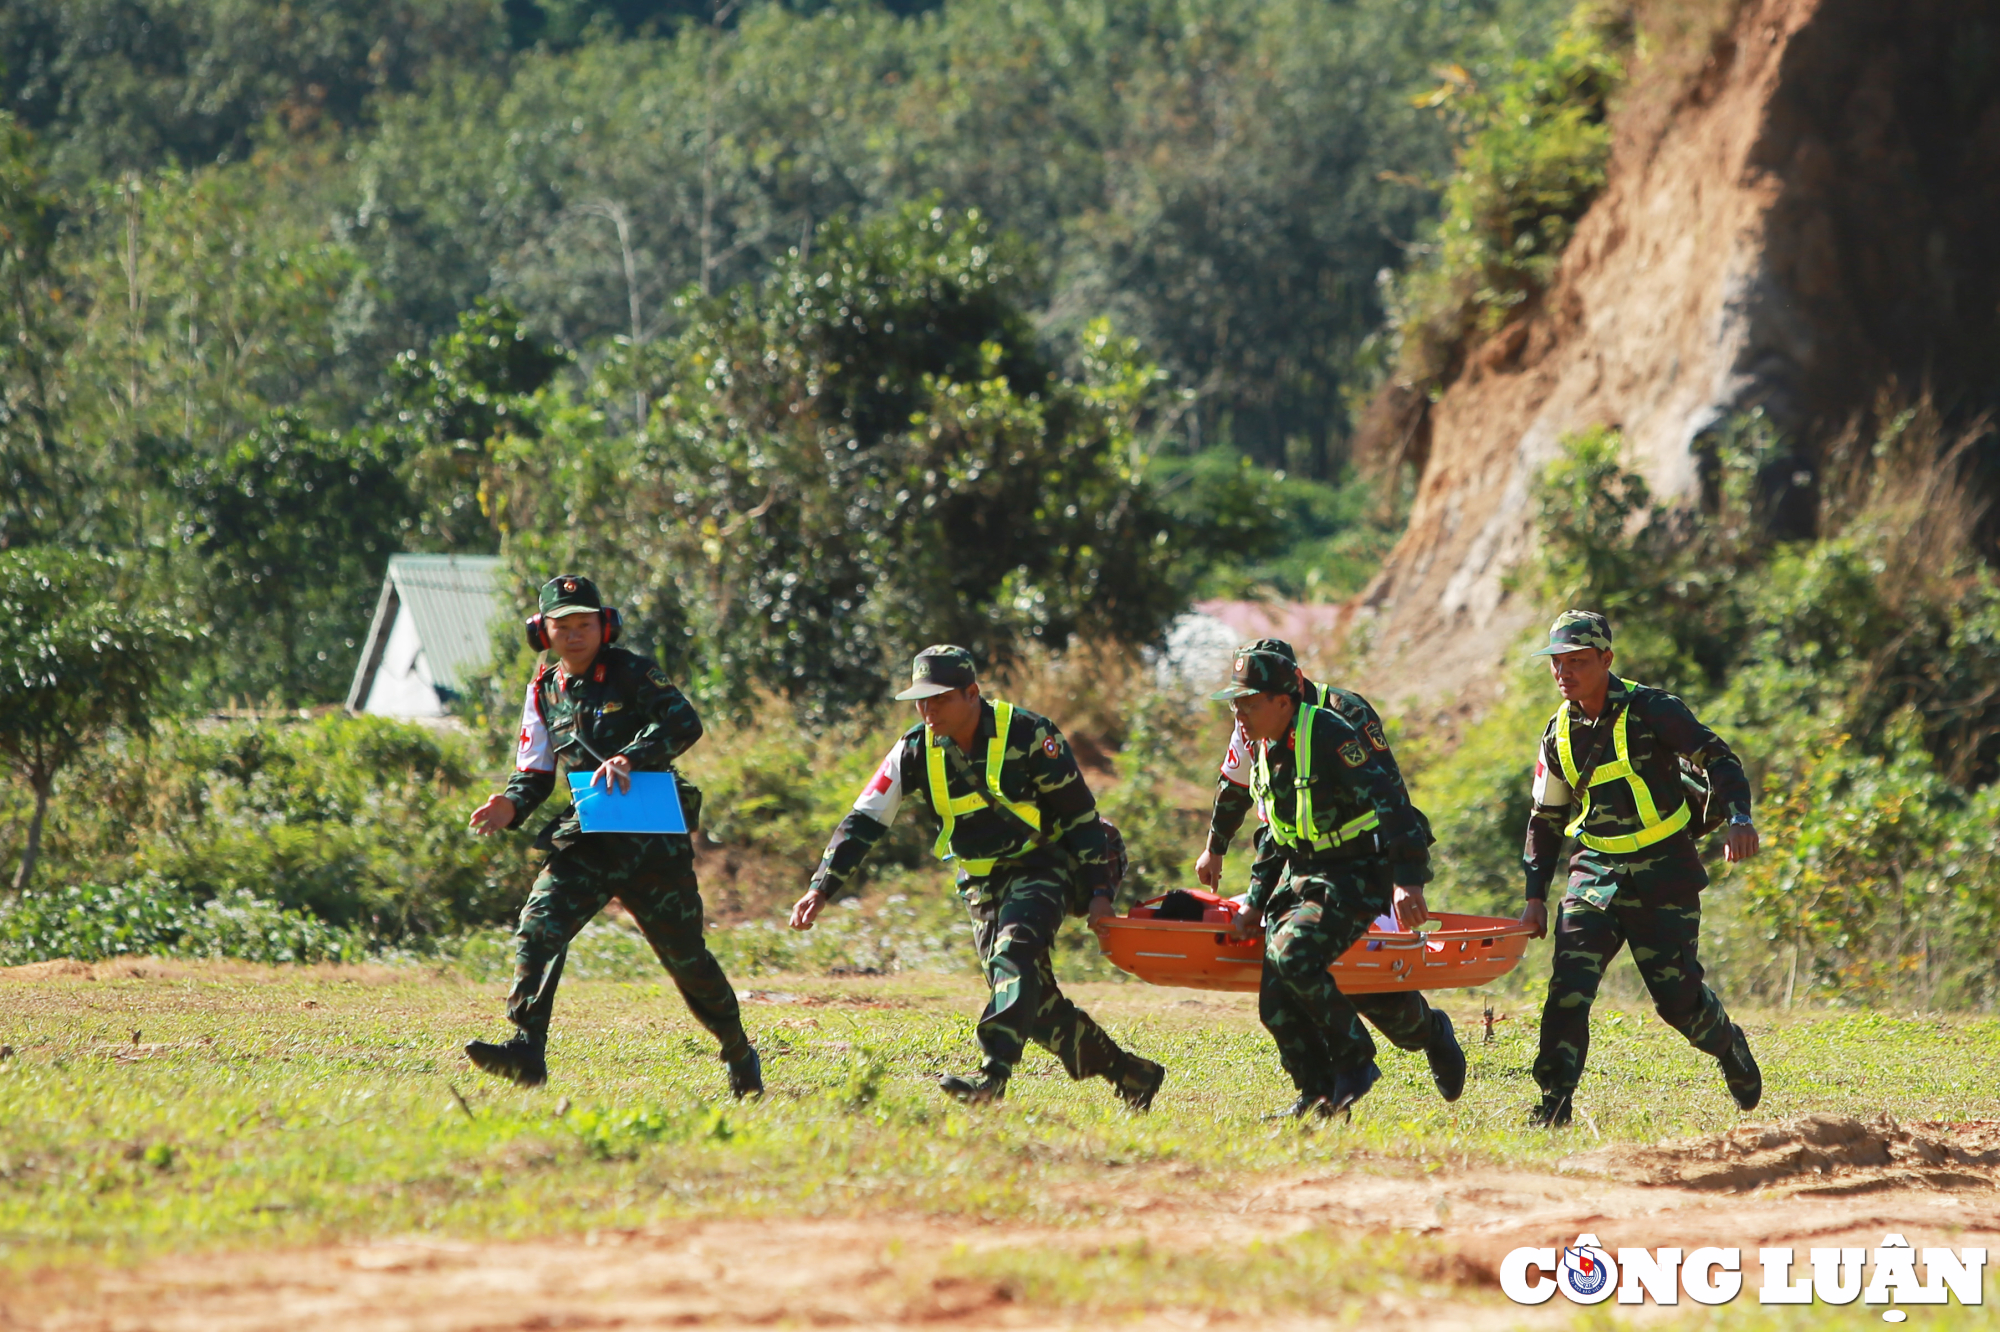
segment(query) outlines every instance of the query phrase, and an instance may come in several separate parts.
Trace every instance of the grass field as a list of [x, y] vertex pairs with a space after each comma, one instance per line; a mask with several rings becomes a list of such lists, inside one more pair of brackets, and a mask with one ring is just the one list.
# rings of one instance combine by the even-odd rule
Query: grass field
[[[1073, 993], [1122, 1040], [1171, 1067], [1155, 1113], [1127, 1114], [1101, 1082], [1071, 1084], [1046, 1054], [1032, 1052], [1004, 1106], [971, 1113], [940, 1098], [932, 1079], [975, 1064], [970, 1024], [981, 997], [974, 977], [934, 974], [854, 978], [771, 975], [740, 983], [771, 1091], [761, 1102], [731, 1103], [711, 1045], [662, 979], [568, 983], [559, 1005], [549, 1087], [525, 1092], [477, 1075], [458, 1053], [464, 1039], [500, 1032], [500, 985], [451, 971], [301, 970], [140, 962], [82, 975], [15, 973], [0, 988], [0, 1273], [128, 1263], [148, 1255], [421, 1234], [508, 1239], [635, 1228], [677, 1217], [924, 1215], [954, 1226], [1010, 1221], [1055, 1228], [1101, 1225], [1108, 1181], [1213, 1195], [1304, 1170], [1412, 1175], [1471, 1164], [1541, 1167], [1588, 1147], [1718, 1131], [1738, 1121], [1712, 1065], [1646, 1012], [1602, 1008], [1577, 1127], [1560, 1135], [1523, 1130], [1534, 1022], [1524, 1013], [1479, 1043], [1476, 998], [1439, 996], [1464, 1031], [1473, 1070], [1464, 1100], [1448, 1108], [1433, 1093], [1421, 1058], [1383, 1049], [1384, 1080], [1347, 1123], [1308, 1132], [1258, 1119], [1289, 1098], [1250, 998], [1091, 981]], [[1948, 1121], [2000, 1117], [2000, 1021], [1817, 1013], [1747, 1016], [1768, 1076], [1765, 1118], [1818, 1109]], [[1031, 1250], [953, 1260], [1017, 1282], [1024, 1298], [1074, 1308], [1117, 1307], [1140, 1287], [1198, 1306], [1222, 1273], [1274, 1309], [1409, 1269], [1421, 1239], [1351, 1255], [1336, 1238], [1289, 1238], [1247, 1260], [1220, 1250], [1173, 1259], [1171, 1282], [1144, 1245], [1038, 1260]]]

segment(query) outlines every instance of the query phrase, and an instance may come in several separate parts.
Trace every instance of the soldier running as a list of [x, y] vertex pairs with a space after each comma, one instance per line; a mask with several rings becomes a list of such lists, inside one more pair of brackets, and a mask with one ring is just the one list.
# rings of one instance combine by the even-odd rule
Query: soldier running
[[808, 890], [791, 912], [791, 928], [809, 930], [825, 905], [847, 891], [865, 854], [886, 834], [908, 796], [935, 815], [940, 825], [935, 854], [957, 866], [959, 892], [969, 909], [990, 998], [976, 1028], [985, 1063], [976, 1075], [941, 1077], [940, 1089], [968, 1105], [1000, 1100], [1029, 1039], [1053, 1053], [1074, 1080], [1102, 1075], [1131, 1109], [1148, 1109], [1166, 1074], [1160, 1065], [1122, 1051], [1100, 1027], [1060, 992], [1049, 953], [1066, 911], [1098, 918], [1113, 910], [1105, 827], [1067, 741], [1051, 721], [1019, 707], [982, 699], [971, 656], [964, 648], [938, 644], [914, 658], [911, 686], [895, 696], [914, 703], [922, 721], [896, 742], [833, 835]]
[[1553, 966], [1532, 1074], [1543, 1093], [1529, 1120], [1536, 1127], [1568, 1125], [1589, 1045], [1589, 1014], [1606, 966], [1626, 942], [1660, 1016], [1696, 1048], [1717, 1058], [1731, 1096], [1743, 1111], [1754, 1109], [1761, 1098], [1762, 1076], [1744, 1035], [1706, 984], [1697, 954], [1701, 892], [1709, 880], [1689, 825], [1693, 817], [1679, 759], [1706, 773], [1712, 800], [1728, 812], [1725, 857], [1735, 863], [1758, 854], [1749, 783], [1738, 757], [1677, 696], [1612, 675], [1611, 627], [1600, 614], [1570, 609], [1555, 620], [1545, 649], [1562, 702], [1541, 737], [1535, 769], [1534, 804], [1526, 839], [1526, 905], [1521, 918], [1542, 938], [1548, 927], [1546, 896], [1567, 835], [1577, 839], [1556, 927]]
[[[465, 1048], [474, 1065], [527, 1087], [547, 1081], [545, 1053], [550, 1018], [569, 940], [615, 896], [623, 902], [676, 984], [694, 1017], [720, 1041], [731, 1092], [738, 1097], [763, 1092], [760, 1061], [744, 1030], [735, 993], [705, 942], [703, 909], [688, 834], [583, 833], [574, 805], [540, 829], [534, 844], [549, 854], [521, 914], [516, 934], [516, 967], [506, 1014], [518, 1031], [507, 1043], [470, 1042]], [[473, 830], [484, 835], [519, 826], [552, 794], [560, 766], [569, 771], [592, 771], [592, 781], [629, 790], [631, 772], [664, 772], [703, 735], [703, 727], [691, 704], [651, 660], [613, 645], [622, 623], [588, 578], [564, 573], [545, 584], [527, 630], [530, 646], [555, 650], [560, 662], [539, 668], [527, 688], [514, 777], [503, 793], [491, 797], [470, 817]], [[698, 791], [681, 782], [691, 828], [698, 808]]]
[[1270, 920], [1265, 942], [1258, 1011], [1300, 1096], [1284, 1115], [1335, 1115], [1363, 1096], [1381, 1075], [1353, 1002], [1338, 989], [1328, 967], [1390, 909], [1403, 929], [1414, 929], [1429, 919], [1422, 886], [1431, 879], [1426, 825], [1374, 742], [1337, 712], [1307, 703], [1295, 661], [1272, 649], [1249, 649], [1236, 656], [1231, 684], [1211, 697], [1229, 701], [1244, 734], [1254, 747], [1251, 789], [1270, 830], [1254, 866], [1246, 908], [1231, 926], [1236, 938], [1248, 938]]
[[[1425, 1053], [1434, 1084], [1444, 1101], [1455, 1102], [1462, 1093], [1468, 1066], [1448, 1015], [1429, 1006], [1420, 991], [1391, 991], [1350, 996], [1350, 1004], [1400, 1050]], [[1223, 879], [1223, 862], [1232, 841], [1256, 803], [1251, 790], [1254, 778], [1253, 748], [1239, 720], [1219, 772], [1206, 846], [1195, 864], [1196, 877], [1206, 888], [1217, 890]], [[1360, 732], [1397, 789], [1408, 795], [1380, 718], [1370, 703], [1358, 693], [1309, 680], [1297, 667], [1294, 649], [1284, 640], [1264, 638], [1239, 649], [1241, 653], [1272, 652], [1293, 663], [1302, 702], [1334, 712]], [[1376, 1049], [1364, 1026], [1356, 1023], [1346, 1043], [1356, 1052], [1343, 1058], [1356, 1065], [1374, 1060]], [[1261, 857], [1271, 836], [1261, 819], [1253, 837], [1253, 856]], [[1421, 810], [1415, 811], [1427, 846], [1435, 840]]]

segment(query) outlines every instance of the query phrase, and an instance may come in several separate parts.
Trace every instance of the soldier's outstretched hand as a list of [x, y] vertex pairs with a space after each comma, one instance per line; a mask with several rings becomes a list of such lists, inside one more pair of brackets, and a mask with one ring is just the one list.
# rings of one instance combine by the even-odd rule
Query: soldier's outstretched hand
[[789, 921], [790, 928], [803, 931], [812, 929], [817, 917], [827, 902], [825, 896], [816, 889], [812, 889], [799, 899], [792, 911]]
[[503, 831], [512, 825], [516, 814], [515, 803], [503, 795], [495, 795], [488, 798], [470, 817], [469, 826], [474, 833], [489, 834]]
[[1725, 835], [1725, 857], [1728, 862], [1735, 863], [1747, 860], [1758, 854], [1760, 848], [1758, 834], [1754, 826], [1747, 824], [1729, 826]]
[[1539, 939], [1546, 936], [1548, 921], [1548, 911], [1546, 901], [1539, 899], [1531, 899], [1526, 902], [1520, 921], [1532, 927], [1532, 937]]

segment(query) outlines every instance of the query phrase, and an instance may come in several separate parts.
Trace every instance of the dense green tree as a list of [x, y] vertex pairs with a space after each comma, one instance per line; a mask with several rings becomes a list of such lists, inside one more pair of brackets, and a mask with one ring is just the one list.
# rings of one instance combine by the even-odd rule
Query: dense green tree
[[456, 331], [437, 339], [426, 356], [407, 351], [397, 358], [391, 372], [391, 389], [371, 412], [378, 450], [396, 464], [417, 504], [405, 521], [404, 544], [430, 550], [491, 551], [496, 537], [480, 492], [489, 445], [504, 435], [535, 437], [539, 430], [532, 400], [569, 361], [565, 355], [531, 334], [517, 312], [504, 302], [480, 302], [460, 317]]
[[156, 613], [132, 610], [119, 596], [119, 569], [109, 561], [46, 547], [23, 547], [0, 552], [0, 613], [11, 628], [0, 642], [0, 753], [13, 775], [29, 787], [34, 803], [12, 888], [18, 892], [30, 884], [39, 854], [43, 826], [57, 777], [114, 729], [141, 736], [149, 730], [166, 654], [187, 639]]
[[57, 205], [31, 159], [29, 137], [8, 117], [0, 114], [0, 550], [51, 538], [60, 531], [64, 511], [72, 498], [58, 424], [61, 412], [58, 382], [62, 341], [53, 258]]
[[378, 92], [410, 88], [435, 60], [477, 64], [500, 53], [505, 31], [494, 0], [330, 0], [280, 5], [258, 0], [12, 0], [0, 9], [0, 107], [46, 137], [56, 173], [74, 184], [118, 171], [204, 164], [244, 158], [264, 127], [295, 135], [360, 124], [369, 99]]
[[[641, 620], [678, 653], [696, 636], [722, 654], [699, 664], [837, 706], [924, 625], [949, 625], [1000, 660], [1022, 640], [1062, 641], [1084, 624], [1143, 639], [1198, 564], [1235, 563], [1210, 588], [1328, 594], [1351, 585], [1379, 533], [1349, 493], [1306, 484], [1337, 452], [1356, 345], [1373, 320], [1377, 273], [1429, 204], [1424, 164], [1445, 162], [1448, 136], [1406, 96], [1440, 55], [1480, 60], [1535, 41], [1555, 0], [1290, 0], [929, 6], [343, 0], [305, 12], [232, 0], [31, 0], [0, 15], [1, 91], [41, 135], [8, 132], [0, 160], [7, 326], [0, 542], [131, 552], [158, 603], [215, 635], [186, 671], [197, 695], [332, 699], [390, 550], [603, 549], [581, 533], [605, 513], [645, 531], [685, 524], [642, 545]], [[930, 193], [981, 216], [984, 287], [938, 278], [952, 263], [872, 229]], [[1187, 390], [1155, 419], [1151, 371], [1095, 317], [1107, 311]], [[906, 331], [857, 330], [787, 286], [807, 279]], [[910, 551], [947, 549], [953, 580], [910, 582]], [[1290, 467], [1288, 479], [1234, 465], [1230, 446]], [[1162, 481], [1178, 540], [1148, 545], [1165, 520], [1148, 479]], [[866, 278], [820, 263], [822, 245], [865, 267]]]
[[652, 355], [600, 369], [594, 401], [618, 403], [637, 388], [652, 404], [644, 433], [623, 434], [590, 402], [549, 404], [539, 440], [515, 439], [496, 451], [500, 517], [524, 583], [575, 562], [596, 569], [633, 613], [635, 638], [698, 674], [710, 696], [741, 699], [760, 684], [832, 711], [879, 698], [890, 659], [931, 641], [961, 641], [997, 665], [1028, 641], [1060, 647], [1083, 627], [1129, 643], [1151, 639], [1181, 599], [1163, 516], [1142, 479], [1137, 427], [1157, 377], [1128, 344], [1094, 328], [1079, 351], [1080, 378], [1063, 377], [1044, 358], [1018, 300], [1031, 279], [982, 217], [918, 205], [857, 230], [831, 222], [768, 282], [691, 306], [687, 331]]
[[179, 535], [199, 562], [200, 577], [190, 591], [211, 636], [208, 657], [194, 672], [200, 695], [297, 704], [330, 701], [344, 694], [389, 553], [398, 549], [417, 508], [392, 460], [382, 456], [369, 434], [317, 432], [282, 413], [246, 433], [220, 455], [188, 465], [173, 480], [180, 504]]
[[505, 292], [542, 328], [573, 349], [614, 334], [642, 342], [675, 330], [674, 295], [689, 284], [710, 293], [759, 274], [836, 213], [865, 219], [932, 192], [1026, 238], [1047, 260], [1027, 300], [1046, 329], [1074, 334], [1094, 315], [1111, 313], [1197, 395], [1182, 418], [1196, 446], [1232, 442], [1267, 463], [1327, 475], [1339, 455], [1359, 347], [1381, 318], [1380, 281], [1429, 212], [1452, 148], [1449, 126], [1410, 100], [1442, 57], [1495, 73], [1521, 47], [1537, 51], [1566, 6], [1557, 0], [1210, 1], [1033, 0], [1018, 5], [955, 5], [916, 21], [860, 5], [801, 15], [779, 5], [753, 6], [733, 29], [690, 23], [668, 39], [606, 42], [524, 58], [502, 72], [469, 71], [383, 107], [381, 129], [360, 153], [352, 234], [412, 338], [440, 328], [482, 292]]

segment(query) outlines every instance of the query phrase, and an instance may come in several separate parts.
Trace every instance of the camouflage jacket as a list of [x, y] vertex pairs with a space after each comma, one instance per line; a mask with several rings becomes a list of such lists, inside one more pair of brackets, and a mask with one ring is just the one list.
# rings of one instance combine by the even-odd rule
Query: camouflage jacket
[[[1250, 789], [1251, 746], [1240, 724], [1233, 729], [1230, 745], [1218, 774], [1207, 844], [1209, 852], [1224, 856], [1254, 804]], [[1352, 691], [1306, 681], [1306, 701], [1334, 711], [1364, 735], [1400, 788], [1407, 791], [1378, 713], [1363, 696]], [[1428, 844], [1434, 841], [1427, 818], [1418, 810]]]
[[[553, 793], [559, 772], [593, 771], [602, 759], [624, 754], [635, 771], [670, 772], [674, 761], [700, 739], [704, 728], [692, 705], [651, 660], [620, 647], [606, 646], [583, 676], [573, 678], [557, 663], [540, 667], [527, 688], [517, 752], [516, 772], [503, 794], [517, 806], [513, 826], [519, 827]], [[568, 808], [540, 832], [537, 844], [567, 846], [580, 834], [574, 809]], [[666, 840], [684, 849], [688, 838], [679, 834]], [[693, 788], [683, 785], [684, 804]]]
[[[1309, 873], [1319, 864], [1371, 859], [1387, 861], [1398, 884], [1417, 887], [1430, 881], [1428, 824], [1412, 802], [1388, 755], [1388, 747], [1356, 727], [1339, 712], [1328, 709], [1315, 721], [1310, 784], [1315, 821], [1327, 829], [1374, 811], [1380, 820], [1378, 828], [1363, 842], [1325, 852], [1287, 849], [1272, 838], [1260, 838], [1259, 854], [1251, 869], [1250, 907], [1263, 911], [1284, 872]], [[1267, 745], [1276, 818], [1289, 823], [1296, 819], [1296, 720], [1282, 738]]]
[[[1742, 765], [1734, 752], [1675, 695], [1613, 678], [1603, 711], [1594, 723], [1572, 708], [1570, 746], [1581, 777], [1614, 760], [1612, 732], [1619, 710], [1628, 709], [1627, 742], [1634, 770], [1642, 778], [1660, 816], [1671, 816], [1686, 800], [1677, 756], [1705, 770], [1716, 803], [1731, 816], [1751, 814], [1751, 787]], [[1694, 837], [1685, 829], [1635, 853], [1613, 853], [1577, 845], [1569, 864], [1569, 888], [1616, 884], [1621, 891], [1674, 895], [1697, 892], [1709, 882]], [[1560, 763], [1557, 745], [1559, 709], [1545, 728], [1537, 750], [1532, 811], [1525, 843], [1526, 897], [1543, 900], [1560, 862], [1566, 826], [1574, 816], [1576, 800]], [[1594, 786], [1585, 832], [1602, 838], [1637, 833], [1643, 826], [1629, 783], [1613, 781]]]
[[[1015, 707], [1006, 744], [999, 789], [1008, 801], [1033, 805], [1040, 811], [1041, 837], [1004, 810], [985, 807], [957, 816], [952, 841], [955, 856], [962, 860], [995, 859], [1079, 876], [1089, 888], [1104, 883], [1108, 872], [1106, 842], [1093, 798], [1066, 740], [1052, 721]], [[853, 874], [869, 850], [887, 833], [907, 797], [935, 821], [926, 750], [926, 730], [920, 723], [905, 733], [889, 751], [831, 838], [810, 886], [833, 899], [850, 890]], [[948, 738], [943, 740], [948, 796], [964, 797], [986, 786], [987, 743], [995, 736], [996, 716], [992, 703], [984, 702], [970, 757]], [[966, 876], [961, 869], [960, 891], [974, 906], [986, 901], [985, 879]]]

